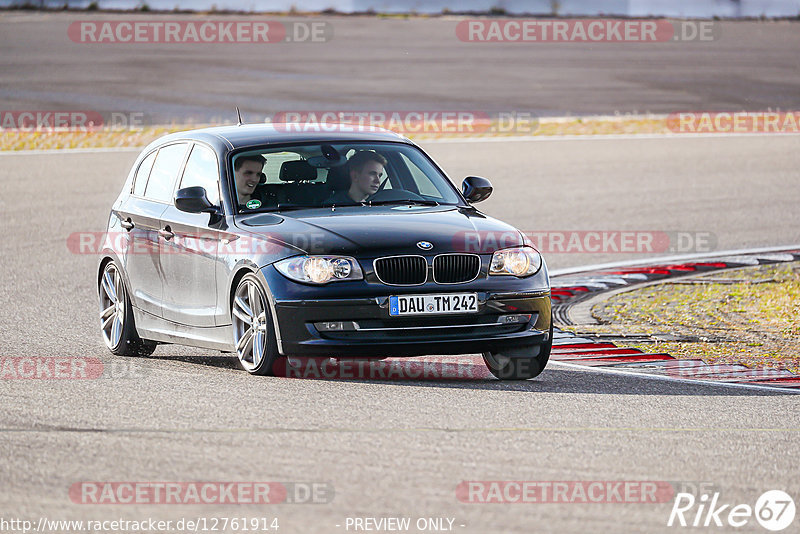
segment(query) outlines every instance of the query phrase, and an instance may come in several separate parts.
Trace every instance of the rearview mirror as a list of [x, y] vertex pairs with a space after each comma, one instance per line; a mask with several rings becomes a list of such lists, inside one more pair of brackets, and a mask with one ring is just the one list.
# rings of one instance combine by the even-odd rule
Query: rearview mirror
[[180, 189], [177, 191], [174, 203], [178, 210], [190, 213], [215, 213], [219, 210], [211, 204], [207, 197], [206, 190], [200, 186], [193, 186]]
[[467, 176], [462, 183], [462, 192], [465, 198], [471, 203], [476, 203], [487, 199], [491, 195], [493, 188], [490, 181], [485, 178], [474, 176]]

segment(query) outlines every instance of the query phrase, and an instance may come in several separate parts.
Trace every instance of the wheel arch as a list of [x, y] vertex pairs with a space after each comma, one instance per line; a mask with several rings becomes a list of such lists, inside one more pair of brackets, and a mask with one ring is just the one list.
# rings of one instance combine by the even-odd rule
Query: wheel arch
[[246, 274], [255, 272], [252, 267], [248, 265], [244, 265], [239, 268], [233, 275], [228, 290], [227, 306], [228, 306], [227, 312], [229, 316], [230, 315], [233, 303], [235, 292], [238, 285], [241, 280]]
[[[113, 261], [121, 275], [123, 284], [128, 295], [130, 295], [130, 284], [125, 270], [119, 257], [112, 253], [105, 252], [98, 261], [98, 265], [96, 273], [96, 284], [99, 297], [99, 288], [100, 278], [102, 275], [103, 271], [108, 264]], [[133, 301], [130, 302], [133, 306]]]

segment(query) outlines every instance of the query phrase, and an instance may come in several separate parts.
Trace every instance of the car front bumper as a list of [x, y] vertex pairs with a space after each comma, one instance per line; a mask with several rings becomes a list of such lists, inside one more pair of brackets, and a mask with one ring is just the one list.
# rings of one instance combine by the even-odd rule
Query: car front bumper
[[[530, 288], [532, 280], [515, 288], [493, 280], [453, 286], [420, 286], [412, 289], [364, 284], [349, 288], [340, 283], [332, 284], [333, 288], [308, 287], [288, 281], [271, 267], [261, 269], [272, 295], [272, 311], [275, 316], [279, 350], [283, 355], [347, 357], [369, 357], [412, 356], [436, 354], [465, 354], [541, 345], [549, 341], [551, 325], [551, 302], [549, 288]], [[389, 315], [389, 296], [399, 294], [478, 293], [478, 313], [393, 317]], [[320, 298], [322, 293], [331, 293], [330, 298]], [[359, 295], [342, 297], [354, 293]]]

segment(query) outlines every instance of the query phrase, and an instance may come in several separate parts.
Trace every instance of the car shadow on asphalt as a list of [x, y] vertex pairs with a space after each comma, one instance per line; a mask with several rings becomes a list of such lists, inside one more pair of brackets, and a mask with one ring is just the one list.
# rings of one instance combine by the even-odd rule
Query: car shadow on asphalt
[[343, 381], [370, 384], [383, 383], [390, 385], [460, 389], [508, 391], [527, 393], [561, 393], [586, 394], [676, 396], [775, 396], [798, 395], [788, 389], [744, 388], [704, 383], [693, 384], [682, 382], [663, 380], [654, 380], [646, 377], [554, 369], [547, 369], [535, 379], [517, 381], [499, 380], [494, 378], [474, 379], [432, 379], [420, 380], [372, 379], [290, 378], [296, 380], [310, 380]]
[[240, 366], [238, 360], [235, 356], [230, 356], [226, 354], [220, 355], [177, 355], [171, 354], [167, 355], [159, 354], [156, 352], [145, 359], [157, 360], [181, 362], [217, 368], [238, 370], [244, 372]]
[[[603, 372], [590, 369], [559, 369], [557, 364], [548, 366], [539, 377], [528, 380], [499, 380], [493, 377], [479, 357], [392, 358], [383, 360], [351, 360], [331, 361], [327, 358], [300, 358], [292, 365], [283, 357], [275, 365], [276, 376], [270, 377], [251, 376], [251, 380], [307, 380], [400, 386], [506, 391], [525, 393], [574, 393], [628, 395], [689, 396], [773, 396], [796, 395], [797, 391], [776, 388], [772, 389], [679, 380]], [[234, 355], [160, 355], [156, 353], [150, 359], [175, 361], [245, 373]]]

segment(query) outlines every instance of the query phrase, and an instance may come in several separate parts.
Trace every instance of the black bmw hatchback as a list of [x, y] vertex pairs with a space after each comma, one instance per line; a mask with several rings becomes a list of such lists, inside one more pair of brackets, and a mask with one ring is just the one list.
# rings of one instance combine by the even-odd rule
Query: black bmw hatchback
[[272, 374], [277, 359], [288, 356], [329, 356], [337, 359], [481, 353], [489, 370], [500, 379], [526, 379], [539, 375], [548, 361], [552, 343], [550, 286], [545, 262], [520, 231], [482, 213], [471, 205], [487, 198], [493, 189], [486, 178], [467, 177], [459, 192], [432, 159], [410, 140], [386, 130], [345, 126], [308, 132], [308, 125], [276, 124], [210, 128], [171, 134], [155, 141], [140, 153], [111, 211], [98, 271], [101, 333], [109, 349], [117, 355], [150, 355], [160, 343], [174, 343], [235, 352], [243, 368], [254, 375]]

